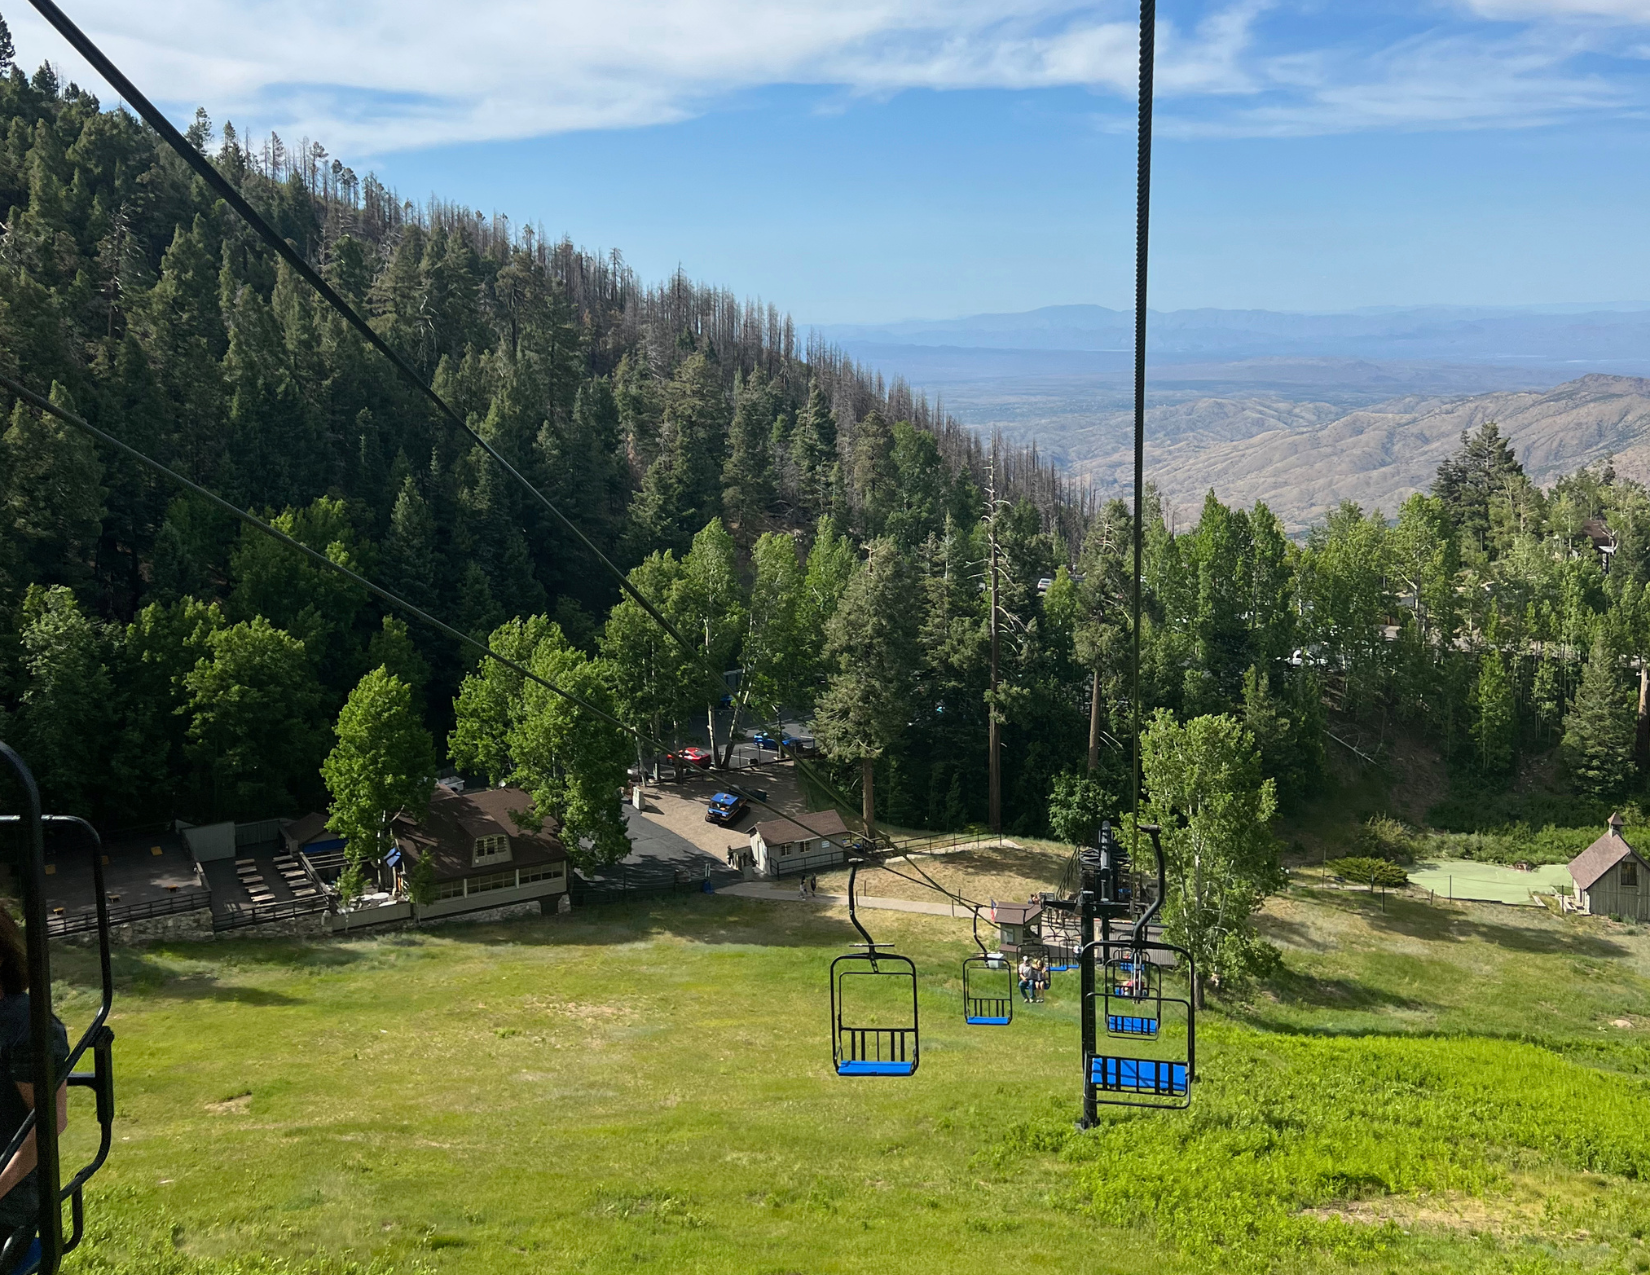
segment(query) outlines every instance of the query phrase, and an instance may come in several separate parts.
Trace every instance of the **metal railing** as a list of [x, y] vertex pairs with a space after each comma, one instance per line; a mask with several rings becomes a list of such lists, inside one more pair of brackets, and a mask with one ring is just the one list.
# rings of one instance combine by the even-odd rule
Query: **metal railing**
[[221, 932], [251, 927], [311, 915], [330, 910], [330, 899], [320, 898], [253, 905], [230, 904], [226, 911], [213, 916], [213, 932]]
[[[109, 924], [114, 925], [194, 911], [211, 907], [210, 891], [203, 889], [196, 889], [152, 900], [122, 905], [111, 905], [108, 909]], [[99, 926], [96, 911], [86, 911], [62, 916], [48, 916], [48, 933], [54, 937], [95, 931]]]
[[977, 847], [993, 843], [1003, 843], [1007, 839], [1004, 834], [988, 832], [940, 833], [887, 838], [887, 848], [901, 854], [926, 853], [940, 849]]

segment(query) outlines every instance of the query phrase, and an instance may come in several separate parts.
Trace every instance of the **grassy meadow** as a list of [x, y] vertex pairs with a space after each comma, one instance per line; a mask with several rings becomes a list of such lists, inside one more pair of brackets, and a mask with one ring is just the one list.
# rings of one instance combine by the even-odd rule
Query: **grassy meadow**
[[[1296, 887], [1270, 904], [1265, 925], [1286, 956], [1277, 979], [1213, 1009], [1200, 1023], [1201, 1082], [1190, 1112], [1117, 1115], [1079, 1135], [1075, 975], [1058, 975], [1051, 1000], [1002, 1029], [963, 1027], [957, 997], [967, 926], [947, 918], [873, 912], [868, 924], [922, 967], [923, 1063], [914, 1080], [843, 1080], [831, 1075], [825, 966], [852, 938], [844, 912], [704, 896], [547, 919], [322, 942], [232, 942], [123, 950], [116, 1020], [119, 1118], [114, 1156], [89, 1195], [90, 1240], [67, 1269], [98, 1272], [375, 1271], [814, 1273], [1358, 1271], [1612, 1272], [1650, 1270], [1650, 934], [1525, 908], [1455, 907]], [[71, 1024], [90, 1004], [91, 963], [83, 950], [61, 949], [58, 970]]]

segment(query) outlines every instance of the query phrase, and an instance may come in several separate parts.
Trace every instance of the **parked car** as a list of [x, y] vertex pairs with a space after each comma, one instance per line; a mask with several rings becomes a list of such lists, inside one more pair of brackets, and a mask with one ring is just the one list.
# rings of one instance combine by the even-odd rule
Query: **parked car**
[[746, 811], [749, 803], [744, 796], [726, 793], [718, 793], [713, 796], [708, 805], [705, 817], [706, 821], [722, 826], [733, 826]]
[[783, 737], [781, 741], [785, 750], [793, 755], [802, 756], [812, 756], [816, 751], [815, 742], [812, 737], [798, 736], [787, 733]]
[[695, 746], [690, 746], [668, 756], [667, 760], [679, 766], [692, 766], [705, 769], [710, 767], [712, 760], [712, 753], [707, 749]]
[[758, 731], [752, 737], [752, 743], [759, 749], [764, 751], [777, 752], [780, 748], [780, 742], [772, 735], [764, 731]]

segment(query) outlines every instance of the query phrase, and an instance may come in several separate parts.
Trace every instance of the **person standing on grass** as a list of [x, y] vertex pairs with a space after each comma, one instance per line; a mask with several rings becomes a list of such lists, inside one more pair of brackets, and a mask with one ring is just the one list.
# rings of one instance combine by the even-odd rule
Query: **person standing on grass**
[[[29, 972], [22, 935], [9, 914], [0, 906], [0, 1070], [0, 1144], [8, 1143], [35, 1107], [32, 1074], [34, 1056], [30, 1022]], [[34, 1231], [39, 1213], [36, 1135], [32, 1130], [0, 1172], [0, 1249], [16, 1230]], [[70, 1052], [64, 1025], [53, 1015], [51, 1040], [45, 1043], [51, 1053], [54, 1073], [63, 1073]], [[57, 1128], [60, 1135], [67, 1126], [67, 1080], [59, 1086], [56, 1097]]]
[[810, 874], [808, 881], [809, 897], [817, 897], [817, 889], [818, 883], [817, 878], [817, 874]]

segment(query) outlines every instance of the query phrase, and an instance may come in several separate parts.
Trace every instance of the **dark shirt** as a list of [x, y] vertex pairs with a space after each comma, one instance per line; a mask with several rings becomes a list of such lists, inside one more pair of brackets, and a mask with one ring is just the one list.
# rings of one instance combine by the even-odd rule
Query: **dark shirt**
[[[0, 1152], [8, 1144], [31, 1110], [18, 1091], [16, 1083], [32, 1084], [34, 1079], [30, 1023], [30, 996], [26, 993], [0, 996]], [[39, 1199], [37, 1171], [33, 1170], [0, 1200], [0, 1227], [13, 1229], [33, 1224], [38, 1217]], [[61, 1082], [69, 1051], [64, 1025], [54, 1017], [51, 1047], [55, 1073]]]

